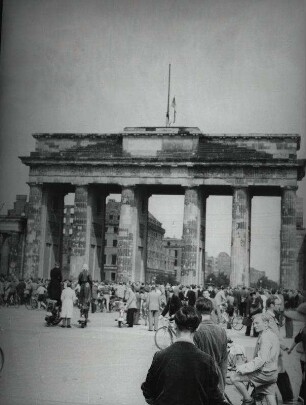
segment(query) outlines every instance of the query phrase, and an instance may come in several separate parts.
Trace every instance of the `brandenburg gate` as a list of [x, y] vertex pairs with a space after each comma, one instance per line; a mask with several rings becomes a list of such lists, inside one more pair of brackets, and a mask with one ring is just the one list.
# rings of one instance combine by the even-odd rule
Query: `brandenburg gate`
[[[117, 281], [146, 281], [148, 198], [153, 194], [165, 194], [184, 195], [183, 244], [181, 280], [183, 284], [203, 284], [204, 280], [206, 201], [210, 195], [232, 195], [231, 274], [231, 285], [249, 285], [251, 228], [251, 200], [253, 196], [281, 196], [280, 283], [285, 288], [296, 288], [298, 284], [296, 241], [296, 197], [297, 183], [305, 176], [305, 160], [297, 160], [297, 152], [300, 146], [300, 136], [293, 134], [260, 134], [214, 135], [204, 134], [196, 127], [129, 127], [118, 133], [96, 134], [35, 134], [36, 144], [35, 151], [26, 157], [21, 157], [22, 162], [29, 167], [29, 183], [30, 190], [25, 259], [25, 276], [48, 277], [51, 261], [60, 260], [62, 246], [64, 198], [67, 193], [75, 193], [73, 230], [71, 247], [70, 276], [77, 277], [83, 264], [91, 262], [91, 247], [98, 238], [104, 241], [106, 197], [112, 193], [121, 193], [121, 208], [118, 233]], [[92, 274], [98, 279], [100, 275]]]

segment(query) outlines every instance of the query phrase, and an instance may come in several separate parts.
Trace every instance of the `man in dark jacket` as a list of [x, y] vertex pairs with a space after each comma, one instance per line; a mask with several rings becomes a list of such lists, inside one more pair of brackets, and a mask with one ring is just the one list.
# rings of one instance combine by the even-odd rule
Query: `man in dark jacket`
[[182, 305], [181, 301], [179, 297], [179, 287], [175, 286], [174, 288], [173, 286], [173, 294], [168, 298], [167, 303], [163, 310], [161, 314], [162, 317], [166, 316], [168, 312], [170, 317], [174, 315], [181, 307]]
[[228, 355], [227, 346], [227, 336], [225, 330], [219, 325], [214, 323], [211, 318], [213, 307], [211, 300], [203, 297], [196, 300], [196, 308], [202, 317], [202, 321], [194, 335], [194, 343], [199, 349], [213, 357], [217, 366], [217, 370], [219, 377], [219, 383], [221, 391], [224, 391], [226, 382], [227, 366]]
[[193, 343], [193, 335], [200, 321], [200, 317], [194, 307], [186, 306], [177, 311], [174, 318], [177, 330], [177, 340], [169, 347], [155, 354], [150, 368], [147, 375], [146, 380], [141, 387], [147, 403], [153, 405], [212, 405], [221, 405], [226, 404], [218, 387], [219, 380], [213, 358], [207, 354], [197, 349]]

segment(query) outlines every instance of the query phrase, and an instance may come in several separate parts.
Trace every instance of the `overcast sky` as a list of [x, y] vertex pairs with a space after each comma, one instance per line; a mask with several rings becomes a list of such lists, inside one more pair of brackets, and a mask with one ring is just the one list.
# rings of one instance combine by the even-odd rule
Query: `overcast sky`
[[[0, 110], [1, 158], [0, 184], [1, 200], [5, 205], [1, 213], [5, 212], [13, 203], [16, 194], [28, 193], [27, 179], [28, 170], [17, 158], [21, 155], [28, 155], [35, 147], [31, 134], [37, 132], [99, 132], [120, 131], [126, 126], [164, 126], [166, 109], [168, 64], [172, 64], [172, 96], [176, 96], [177, 112], [177, 125], [198, 127], [205, 133], [299, 133], [302, 137], [301, 157], [306, 157], [305, 148], [305, 5], [303, 0], [123, 0], [119, 1], [105, 0], [4, 0], [2, 29]], [[276, 280], [279, 264], [279, 199], [253, 201], [253, 215], [252, 264]], [[215, 254], [222, 250], [229, 253], [231, 200], [209, 197], [207, 253]], [[182, 199], [178, 198], [166, 205], [172, 209], [177, 205], [174, 221], [155, 197], [150, 205], [153, 212], [166, 226], [168, 236], [178, 235], [182, 210]], [[305, 187], [298, 192], [304, 194]]]

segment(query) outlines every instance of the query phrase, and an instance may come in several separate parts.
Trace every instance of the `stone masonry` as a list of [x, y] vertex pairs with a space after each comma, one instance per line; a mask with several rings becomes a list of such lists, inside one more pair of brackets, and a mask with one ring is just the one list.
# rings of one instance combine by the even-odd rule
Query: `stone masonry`
[[293, 234], [295, 213], [295, 195], [298, 182], [305, 176], [305, 160], [297, 160], [297, 154], [300, 144], [300, 137], [295, 134], [259, 134], [215, 135], [203, 134], [198, 128], [178, 127], [144, 127], [140, 128], [125, 128], [122, 132], [114, 134], [37, 134], [35, 151], [20, 160], [30, 168], [29, 178], [30, 184], [29, 219], [26, 252], [26, 275], [40, 275], [45, 270], [40, 268], [46, 247], [46, 236], [43, 229], [44, 216], [42, 190], [60, 187], [62, 193], [74, 192], [76, 196], [75, 232], [70, 267], [71, 274], [76, 274], [84, 262], [92, 262], [91, 241], [94, 207], [91, 202], [96, 198], [97, 188], [102, 187], [109, 193], [122, 193], [118, 246], [118, 267], [117, 280], [144, 281], [146, 269], [147, 199], [150, 194], [176, 194], [185, 195], [185, 203], [182, 258], [182, 283], [201, 283], [203, 279], [205, 242], [205, 198], [211, 195], [233, 195], [231, 280], [233, 284], [249, 285], [251, 229], [250, 217], [251, 209], [251, 196], [279, 196], [282, 200], [281, 218], [280, 281], [285, 288], [296, 288], [298, 283], [296, 264], [297, 251]]

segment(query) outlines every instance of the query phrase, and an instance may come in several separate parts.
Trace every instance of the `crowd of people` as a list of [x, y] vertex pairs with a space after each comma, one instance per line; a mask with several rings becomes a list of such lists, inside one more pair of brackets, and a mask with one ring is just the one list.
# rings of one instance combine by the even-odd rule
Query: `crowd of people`
[[[235, 314], [242, 317], [246, 336], [257, 337], [254, 359], [249, 362], [239, 364], [230, 376], [230, 380], [243, 397], [243, 404], [253, 404], [254, 400], [247, 389], [245, 383], [250, 382], [256, 387], [265, 387], [265, 393], [271, 405], [275, 404], [275, 390], [277, 384], [284, 403], [292, 403], [293, 399], [292, 385], [283, 362], [283, 352], [291, 353], [295, 347], [299, 350], [302, 373], [305, 379], [306, 326], [295, 336], [291, 348], [287, 347], [280, 335], [280, 327], [285, 323], [286, 337], [293, 338], [293, 319], [301, 320], [306, 323], [306, 304], [301, 291], [284, 289], [274, 290], [239, 287], [207, 287], [192, 285], [160, 285], [140, 282], [128, 283], [99, 282], [91, 278], [88, 265], [84, 264], [76, 280], [63, 280], [59, 264], [55, 263], [48, 280], [37, 279], [19, 280], [13, 275], [0, 277], [0, 299], [3, 304], [8, 304], [11, 297], [18, 295], [21, 305], [33, 296], [37, 297], [37, 301], [42, 305], [47, 298], [54, 301], [59, 312], [60, 327], [71, 328], [71, 320], [74, 314], [73, 307], [77, 304], [86, 324], [90, 311], [94, 313], [102, 301], [105, 312], [110, 312], [116, 302], [118, 311], [124, 309], [127, 318], [120, 321], [130, 328], [143, 322], [149, 331], [156, 331], [162, 318], [169, 316], [175, 320], [177, 338], [171, 347], [155, 355], [146, 379], [142, 386], [143, 393], [148, 404], [185, 404], [183, 398], [194, 404], [204, 404], [209, 403], [226, 404], [224, 393], [228, 371], [228, 339], [225, 329], [220, 324], [223, 311], [227, 312], [229, 319]], [[299, 394], [301, 399], [305, 399], [305, 384], [304, 379]], [[171, 381], [165, 381], [165, 375], [171, 375]], [[176, 362], [174, 367], [172, 361], [175, 357]], [[198, 378], [207, 374], [207, 378]]]

